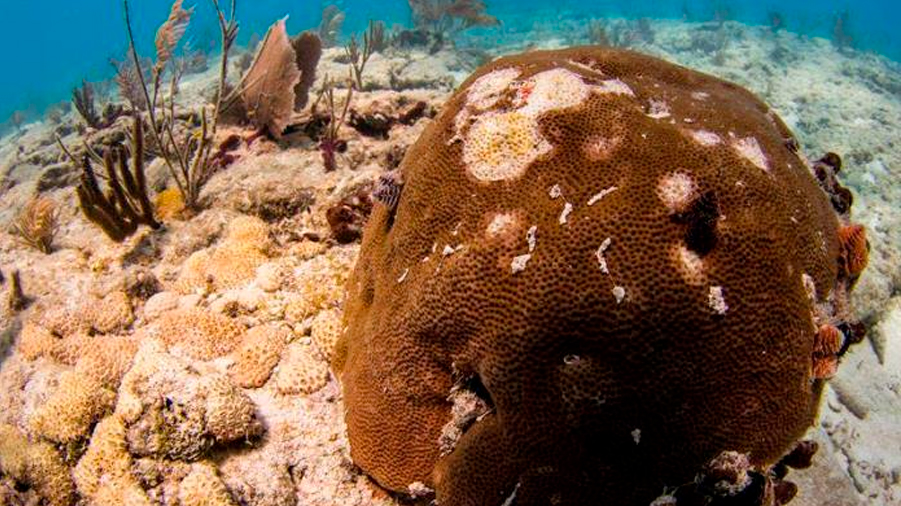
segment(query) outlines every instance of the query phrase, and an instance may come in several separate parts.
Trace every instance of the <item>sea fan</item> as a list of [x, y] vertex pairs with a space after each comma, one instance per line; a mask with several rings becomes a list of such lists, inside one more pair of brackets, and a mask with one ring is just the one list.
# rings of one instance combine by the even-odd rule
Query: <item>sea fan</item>
[[157, 72], [161, 71], [172, 56], [174, 50], [187, 28], [194, 10], [194, 6], [187, 10], [182, 7], [182, 0], [175, 0], [171, 7], [170, 14], [166, 22], [161, 25], [156, 34], [155, 43], [157, 54], [157, 59], [156, 68]]
[[301, 76], [296, 63], [296, 55], [286, 31], [284, 18], [271, 26], [262, 42], [251, 66], [242, 79], [241, 97], [250, 121], [259, 128], [268, 130], [270, 134], [278, 138], [287, 126], [295, 106], [295, 86], [300, 82]]

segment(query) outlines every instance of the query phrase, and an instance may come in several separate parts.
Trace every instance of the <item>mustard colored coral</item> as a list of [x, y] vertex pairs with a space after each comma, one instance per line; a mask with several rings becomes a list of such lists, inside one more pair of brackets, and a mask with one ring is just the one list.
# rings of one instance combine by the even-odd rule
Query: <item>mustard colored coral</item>
[[342, 332], [343, 326], [341, 319], [341, 312], [337, 309], [329, 309], [318, 312], [313, 319], [311, 325], [311, 337], [316, 349], [322, 357], [329, 361], [333, 358], [338, 341]]
[[283, 395], [310, 394], [322, 388], [328, 382], [329, 370], [326, 362], [316, 357], [316, 353], [310, 344], [297, 341], [288, 346], [278, 367], [275, 380], [278, 392]]
[[32, 361], [42, 356], [49, 355], [52, 351], [56, 349], [59, 339], [43, 326], [30, 322], [26, 322], [23, 326], [20, 332], [17, 344], [17, 351], [27, 360]]
[[217, 470], [212, 463], [203, 462], [192, 465], [190, 473], [182, 480], [179, 486], [178, 498], [181, 506], [235, 506], [235, 502], [220, 478]]
[[270, 376], [274, 367], [278, 364], [281, 354], [291, 337], [291, 331], [280, 325], [270, 324], [252, 328], [247, 331], [241, 344], [234, 353], [235, 361], [229, 372], [236, 384], [244, 388], [257, 388], [263, 386]]
[[123, 377], [115, 412], [124, 422], [129, 450], [133, 455], [194, 461], [202, 457], [215, 443], [225, 443], [239, 439], [248, 439], [261, 433], [262, 427], [256, 416], [255, 404], [223, 374], [201, 374], [191, 365], [191, 361], [167, 353], [163, 342], [150, 338], [143, 341], [134, 359], [134, 364]]
[[130, 472], [131, 460], [125, 439], [126, 428], [121, 416], [115, 414], [106, 417], [95, 426], [88, 448], [73, 470], [73, 474], [79, 493], [89, 498], [93, 497], [98, 493], [102, 481], [109, 482], [118, 482]]
[[269, 228], [267, 224], [258, 218], [247, 216], [240, 216], [229, 223], [225, 236], [219, 244], [209, 249], [196, 252], [185, 262], [174, 288], [182, 293], [192, 293], [198, 291], [205, 291], [210, 288], [219, 291], [238, 287], [251, 281], [255, 276], [257, 268], [267, 260], [270, 247]]
[[115, 402], [116, 393], [89, 376], [72, 371], [66, 371], [61, 374], [58, 385], [51, 396], [42, 404], [37, 409], [28, 420], [29, 429], [38, 435], [56, 443], [72, 443], [87, 437], [93, 424], [112, 408]]
[[262, 431], [262, 426], [256, 417], [256, 407], [249, 397], [245, 394], [225, 376], [213, 376], [204, 379], [204, 385], [206, 389], [206, 404], [205, 409], [206, 429], [214, 437], [217, 442], [229, 442], [242, 439], [247, 439], [259, 435]]
[[59, 336], [66, 336], [78, 333], [107, 333], [121, 331], [130, 325], [134, 320], [133, 310], [129, 296], [121, 291], [114, 291], [101, 298], [90, 296], [85, 300], [72, 306], [65, 306], [52, 309], [45, 314], [39, 324]]
[[140, 331], [142, 335], [159, 339], [172, 349], [176, 349], [195, 359], [202, 360], [209, 360], [226, 355], [236, 349], [243, 337], [244, 328], [228, 317], [202, 308], [190, 308], [166, 313], [158, 319]]
[[0, 474], [9, 476], [33, 488], [42, 499], [50, 506], [69, 506], [75, 503], [75, 488], [68, 469], [58, 451], [48, 442], [32, 442], [14, 426], [0, 423]]

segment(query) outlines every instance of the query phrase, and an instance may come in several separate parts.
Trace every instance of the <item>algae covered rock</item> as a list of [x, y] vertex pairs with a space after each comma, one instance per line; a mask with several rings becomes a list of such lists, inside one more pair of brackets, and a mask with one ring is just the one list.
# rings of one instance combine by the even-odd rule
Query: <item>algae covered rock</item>
[[[814, 421], [824, 380], [855, 335], [846, 296], [856, 277], [846, 259], [865, 256], [865, 242], [844, 240], [849, 214], [835, 205], [837, 189], [828, 177], [817, 177], [784, 124], [767, 106], [739, 86], [646, 56], [612, 49], [578, 48], [501, 58], [470, 76], [409, 152], [398, 170], [382, 179], [356, 268], [348, 283], [344, 330], [333, 362], [344, 392], [352, 459], [382, 486], [400, 492], [435, 490], [441, 505], [556, 504], [646, 505], [728, 456], [745, 462], [758, 478], [783, 457]], [[760, 503], [772, 500], [772, 486], [762, 486]]]

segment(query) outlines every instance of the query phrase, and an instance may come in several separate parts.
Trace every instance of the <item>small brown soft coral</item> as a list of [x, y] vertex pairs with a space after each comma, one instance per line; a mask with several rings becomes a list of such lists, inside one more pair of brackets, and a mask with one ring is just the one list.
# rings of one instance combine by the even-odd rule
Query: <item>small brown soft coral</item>
[[828, 324], [820, 325], [814, 339], [812, 369], [812, 377], [819, 379], [827, 379], [832, 377], [837, 371], [839, 354], [843, 345], [844, 338], [842, 332], [835, 326]]
[[[648, 505], [663, 491], [690, 482], [720, 455], [746, 466], [732, 485], [746, 484], [746, 476], [762, 477], [749, 504], [766, 503], [777, 487], [766, 476], [814, 421], [826, 372], [811, 365], [836, 358], [834, 334], [817, 333], [822, 324], [849, 329], [848, 280], [841, 277], [840, 254], [848, 275], [862, 267], [858, 234], [841, 239], [852, 201], [834, 179], [836, 156], [819, 163], [823, 178], [815, 179], [787, 128], [765, 104], [736, 85], [636, 53], [611, 49], [578, 48], [505, 57], [481, 68], [463, 84], [408, 152], [399, 169], [403, 186], [390, 200], [377, 200], [365, 229], [359, 260], [348, 282], [344, 328], [332, 362], [343, 387], [348, 435], [354, 462], [386, 489], [416, 494], [433, 488], [441, 505], [566, 504]], [[478, 397], [481, 410], [461, 409], [462, 391]], [[781, 501], [790, 498], [790, 487], [779, 484]]]
[[840, 275], [852, 281], [856, 280], [863, 271], [868, 263], [869, 245], [864, 227], [858, 224], [853, 224], [844, 226], [839, 229], [840, 250], [839, 261], [839, 271]]

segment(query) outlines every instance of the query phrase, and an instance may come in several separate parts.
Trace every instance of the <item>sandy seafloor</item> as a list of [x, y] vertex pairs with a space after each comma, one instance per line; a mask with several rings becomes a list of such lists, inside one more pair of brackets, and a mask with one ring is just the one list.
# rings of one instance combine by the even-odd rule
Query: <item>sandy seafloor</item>
[[[425, 117], [412, 125], [394, 125], [387, 140], [366, 137], [346, 126], [340, 133], [349, 143], [336, 172], [326, 173], [314, 144], [297, 134], [277, 144], [263, 139], [239, 149], [239, 160], [208, 182], [202, 195], [206, 210], [187, 221], [170, 220], [161, 232], [143, 229], [120, 245], [110, 241], [80, 215], [73, 194], [78, 174], [63, 161], [53, 139], [54, 124], [35, 122], [0, 141], [0, 267], [5, 275], [17, 268], [32, 304], [18, 315], [3, 308], [0, 349], [5, 350], [0, 376], [0, 421], [38, 440], [42, 430], [34, 420], [48, 404], [59, 403], [61, 378], [77, 368], [78, 355], [65, 363], [46, 355], [30, 361], [17, 348], [22, 327], [62, 308], [78, 309], [80, 304], [135, 286], [135, 279], [157, 278], [160, 291], [147, 299], [132, 297], [133, 315], [112, 331], [133, 343], [136, 363], [165, 355], [172, 369], [229, 377], [232, 355], [205, 362], [194, 360], [175, 344], [166, 354], [149, 328], [186, 307], [227, 315], [244, 328], [270, 323], [286, 326], [297, 360], [287, 361], [285, 352], [264, 387], [244, 389], [265, 429], [265, 435], [252, 443], [214, 447], [198, 464], [125, 456], [134, 478], [157, 504], [178, 504], [179, 482], [211, 462], [231, 495], [245, 505], [334, 505], [395, 504], [396, 500], [374, 489], [351, 463], [343, 426], [340, 387], [325, 367], [340, 312], [342, 282], [352, 266], [359, 247], [308, 238], [330, 236], [325, 211], [364, 184], [372, 181], [410, 145], [430, 120]], [[840, 179], [854, 191], [853, 219], [867, 226], [871, 246], [870, 263], [853, 294], [857, 312], [870, 328], [868, 338], [843, 359], [838, 375], [829, 382], [817, 426], [808, 434], [821, 445], [813, 468], [789, 475], [801, 488], [794, 505], [901, 505], [901, 66], [876, 55], [837, 50], [829, 41], [733, 23], [721, 25], [652, 20], [653, 39], [637, 40], [631, 47], [739, 83], [770, 104], [797, 135], [805, 153], [813, 159], [829, 150], [839, 153], [846, 163]], [[395, 116], [408, 103], [423, 100], [436, 110], [486, 53], [475, 47], [492, 47], [491, 56], [534, 48], [556, 48], [587, 42], [585, 24], [548, 15], [521, 32], [504, 28], [460, 43], [460, 51], [443, 50], [431, 56], [419, 51], [393, 50], [373, 56], [364, 75], [368, 91], [357, 93], [352, 109]], [[267, 224], [273, 240], [261, 246], [244, 276], [228, 287], [191, 285], [186, 259], [198, 250], [225, 250], [226, 224], [241, 214], [260, 214], [266, 206], [309, 205], [308, 210]], [[61, 225], [52, 254], [44, 255], [24, 245], [6, 229], [38, 186], [59, 204]], [[215, 69], [185, 80], [180, 100], [191, 106], [214, 85]], [[343, 50], [330, 48], [324, 55], [317, 75], [345, 75], [346, 66], [336, 61]], [[292, 376], [308, 383], [310, 394], [286, 393]], [[153, 185], [167, 176], [158, 161], [147, 169]], [[97, 417], [123, 410], [123, 390], [117, 403], [99, 410]], [[0, 501], [12, 496], [10, 479], [0, 477]], [[63, 139], [69, 146], [80, 143], [74, 132]], [[81, 121], [70, 112], [62, 123]], [[84, 450], [68, 448], [77, 458]]]

